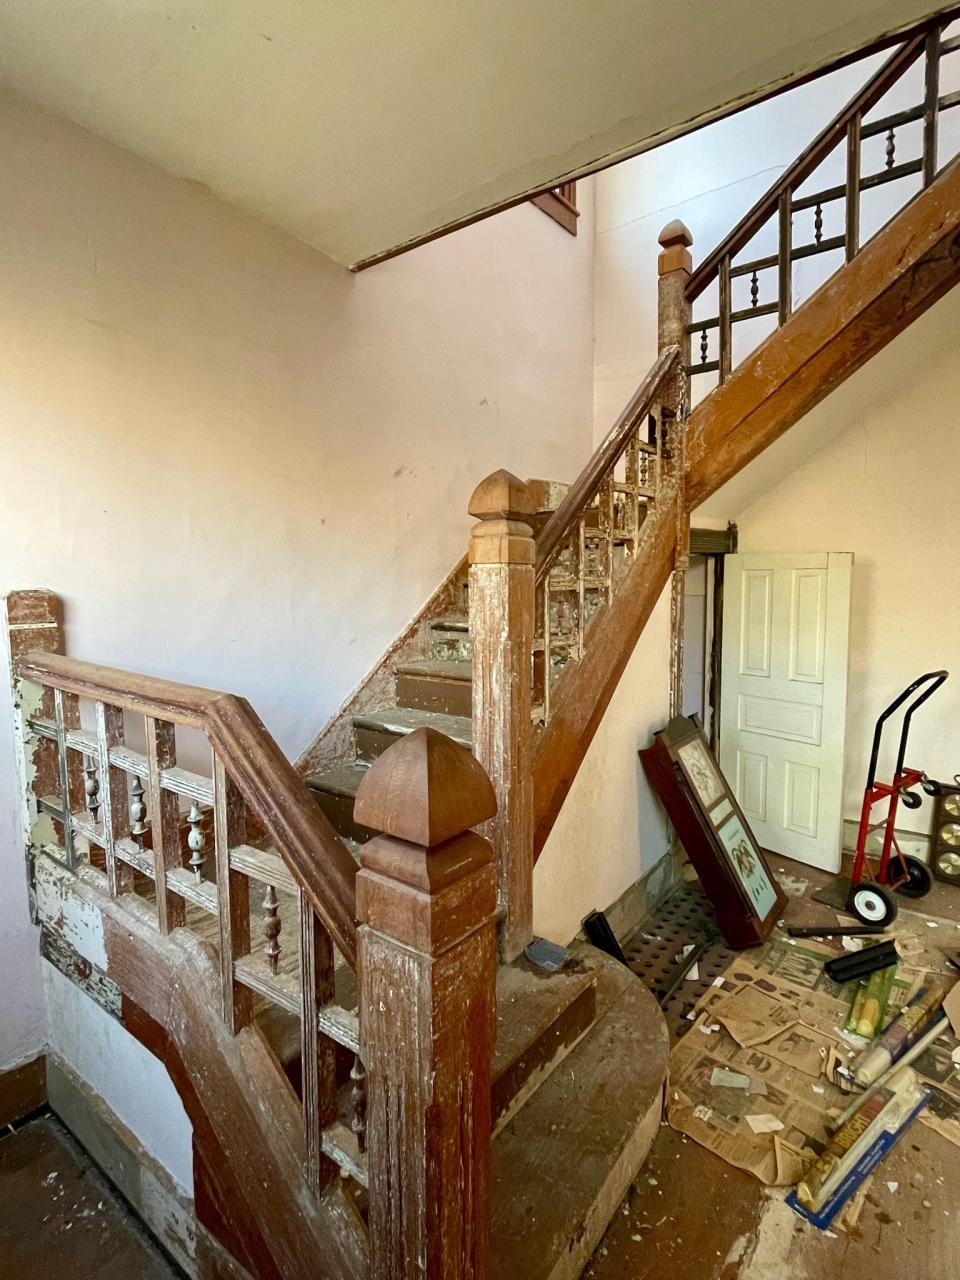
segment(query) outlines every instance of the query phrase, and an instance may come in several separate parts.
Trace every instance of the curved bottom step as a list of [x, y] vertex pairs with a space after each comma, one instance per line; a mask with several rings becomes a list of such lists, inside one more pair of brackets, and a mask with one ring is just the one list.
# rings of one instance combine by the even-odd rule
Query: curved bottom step
[[667, 1025], [652, 995], [638, 979], [618, 963], [585, 944], [575, 949], [598, 972], [597, 1021], [577, 1046], [493, 1141], [493, 1230], [491, 1274], [499, 1280], [572, 1280], [579, 1276], [647, 1156], [660, 1124], [669, 1048]]

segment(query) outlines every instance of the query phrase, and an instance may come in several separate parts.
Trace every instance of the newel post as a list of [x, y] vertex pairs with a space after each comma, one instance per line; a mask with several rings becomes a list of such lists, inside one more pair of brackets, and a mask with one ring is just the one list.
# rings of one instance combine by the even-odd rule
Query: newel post
[[491, 1067], [496, 1015], [495, 865], [489, 842], [468, 829], [492, 817], [497, 803], [488, 777], [469, 751], [432, 729], [419, 729], [389, 749], [370, 769], [356, 792], [355, 819], [383, 833], [363, 846], [356, 885], [359, 928], [360, 1049], [367, 1076], [367, 1148], [369, 1165], [371, 1274], [379, 1280], [485, 1280], [488, 1274], [490, 1215]]
[[505, 913], [500, 928], [500, 951], [505, 962], [515, 959], [532, 939], [533, 847], [531, 694], [535, 588], [534, 583], [535, 545], [531, 526], [526, 522], [533, 510], [533, 501], [525, 483], [503, 469], [484, 479], [471, 496], [467, 511], [479, 521], [472, 530], [469, 553], [469, 602], [473, 687], [473, 751], [492, 781], [497, 801], [497, 815], [483, 829], [494, 848], [498, 864], [498, 896]]
[[689, 393], [690, 335], [688, 331], [692, 310], [686, 291], [692, 270], [692, 234], [682, 222], [675, 220], [665, 226], [658, 237], [661, 250], [658, 260], [658, 348], [661, 352], [668, 346], [677, 345], [681, 353], [681, 363], [664, 404], [674, 414], [675, 428], [672, 434], [675, 473], [679, 483], [675, 566], [671, 587], [670, 711], [672, 716], [682, 714], [685, 573], [689, 562], [689, 516], [685, 499], [686, 417]]

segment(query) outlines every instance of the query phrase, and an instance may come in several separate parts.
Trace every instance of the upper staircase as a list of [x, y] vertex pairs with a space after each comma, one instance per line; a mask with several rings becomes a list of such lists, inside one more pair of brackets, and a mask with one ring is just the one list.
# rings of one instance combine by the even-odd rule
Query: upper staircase
[[[680, 707], [684, 583], [691, 511], [960, 280], [960, 167], [941, 144], [939, 121], [960, 99], [941, 90], [941, 64], [960, 48], [951, 12], [908, 39], [695, 271], [683, 224], [663, 229], [659, 265], [659, 355], [604, 441], [569, 486], [494, 472], [473, 491], [469, 552], [293, 767], [243, 699], [64, 657], [59, 601], [49, 592], [14, 592], [6, 601], [21, 752], [25, 848], [45, 954], [166, 1063], [193, 1124], [199, 1246], [194, 1269], [203, 1276], [573, 1280], [643, 1160], [658, 1125], [667, 1049], [663, 1019], [639, 980], [586, 946], [550, 977], [523, 954], [533, 937], [533, 868], [650, 613], [671, 582], [671, 699]], [[794, 305], [796, 265], [834, 252], [843, 262], [802, 305]], [[902, 191], [872, 239], [861, 235], [862, 193]], [[897, 158], [897, 130], [919, 124], [920, 155]], [[765, 318], [771, 330], [752, 351], [737, 335]], [[869, 140], [884, 141], [886, 163], [869, 166]], [[702, 374], [718, 384], [690, 407]], [[903, 101], [919, 69], [921, 102]], [[843, 181], [822, 168], [842, 153]]]

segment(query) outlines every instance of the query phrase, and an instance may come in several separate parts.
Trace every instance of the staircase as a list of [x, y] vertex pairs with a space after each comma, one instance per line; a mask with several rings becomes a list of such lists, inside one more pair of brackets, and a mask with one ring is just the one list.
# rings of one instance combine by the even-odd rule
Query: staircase
[[[472, 494], [470, 551], [293, 767], [244, 699], [64, 657], [61, 607], [52, 592], [15, 592], [6, 599], [18, 723], [27, 864], [44, 954], [165, 1062], [194, 1126], [199, 1277], [558, 1280], [577, 1277], [643, 1160], [659, 1124], [668, 1050], [664, 1022], [650, 995], [633, 975], [587, 946], [576, 945], [562, 970], [549, 975], [530, 962], [533, 868], [652, 608], [671, 583], [671, 692], [680, 691], [684, 577], [691, 510], [960, 279], [960, 165], [939, 155], [937, 121], [960, 97], [939, 92], [939, 66], [960, 44], [943, 35], [949, 14], [909, 38], [695, 272], [686, 227], [672, 223], [661, 235], [658, 357], [603, 443], [569, 487], [494, 472]], [[923, 185], [871, 241], [860, 244], [859, 194], [915, 174]], [[922, 121], [920, 157], [861, 174], [861, 140], [899, 127]], [[793, 262], [840, 247], [846, 262], [802, 307], [792, 305]], [[734, 369], [733, 326], [762, 314], [776, 316], [774, 331]], [[889, 112], [884, 97], [923, 59], [924, 102]], [[845, 143], [846, 182], [816, 189], [818, 167]], [[842, 200], [844, 237], [822, 239], [822, 206]], [[778, 252], [746, 259], [757, 233], [773, 221]], [[718, 384], [689, 412], [691, 379], [713, 373]], [[795, 218], [816, 209], [814, 239], [797, 242]], [[751, 304], [734, 305], [734, 283], [749, 278]], [[205, 742], [200, 756], [179, 741], [185, 728]], [[777, 300], [760, 305], [760, 281], [773, 279]], [[716, 284], [717, 314], [695, 315]], [[690, 361], [691, 335], [700, 334], [700, 363]]]

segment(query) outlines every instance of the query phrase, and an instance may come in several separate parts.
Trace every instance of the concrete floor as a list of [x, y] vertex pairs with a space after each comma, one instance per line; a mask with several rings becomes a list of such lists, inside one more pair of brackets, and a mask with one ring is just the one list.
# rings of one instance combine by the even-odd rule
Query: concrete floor
[[[854, 1233], [822, 1233], [800, 1219], [783, 1202], [783, 1190], [768, 1190], [748, 1174], [733, 1167], [663, 1123], [647, 1163], [616, 1216], [584, 1274], [591, 1280], [787, 1280], [824, 1280], [832, 1276], [848, 1280], [959, 1280], [960, 1264], [960, 1149], [921, 1124], [915, 1124], [877, 1171]], [[810, 884], [803, 896], [790, 898], [786, 919], [810, 924], [835, 919], [833, 911], [812, 901], [812, 894], [831, 877], [774, 855], [772, 866]], [[909, 904], [929, 916], [960, 924], [960, 890], [937, 883], [925, 900]], [[960, 931], [952, 929], [941, 936], [944, 947], [960, 948]]]
[[182, 1272], [161, 1252], [139, 1221], [53, 1115], [46, 1115], [0, 1137], [0, 1277], [33, 1280], [169, 1280], [186, 1280]]

